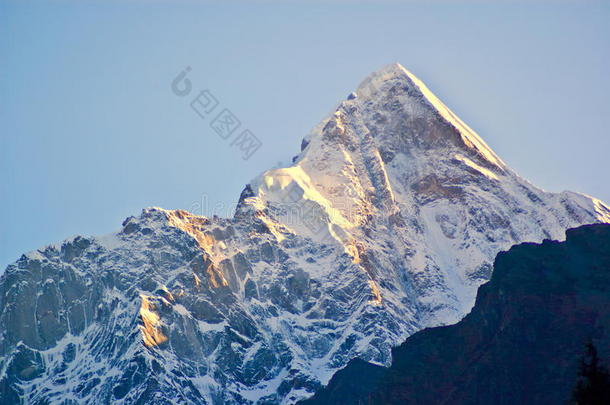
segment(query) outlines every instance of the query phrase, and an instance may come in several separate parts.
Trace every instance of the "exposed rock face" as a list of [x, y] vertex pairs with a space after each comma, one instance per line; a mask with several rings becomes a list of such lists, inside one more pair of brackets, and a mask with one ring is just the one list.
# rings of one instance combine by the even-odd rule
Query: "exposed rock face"
[[303, 404], [311, 405], [396, 404], [511, 404], [568, 404], [576, 384], [579, 362], [585, 352], [585, 344], [591, 340], [599, 350], [600, 357], [607, 367], [610, 363], [610, 225], [591, 225], [568, 231], [566, 243], [546, 241], [542, 245], [522, 244], [498, 255], [491, 281], [480, 288], [474, 310], [456, 325], [428, 329], [415, 334], [393, 352], [394, 361], [390, 369], [355, 360], [333, 377], [329, 385]]
[[477, 287], [489, 279], [494, 255], [517, 242], [562, 238], [566, 228], [593, 222], [610, 222], [610, 209], [593, 198], [569, 192], [554, 194], [541, 191], [513, 173], [472, 130], [455, 117], [421, 82], [399, 65], [390, 65], [370, 77], [302, 142], [302, 150], [292, 166], [264, 172], [245, 187], [233, 218], [203, 218], [181, 211], [146, 209], [138, 218], [127, 218], [120, 233], [100, 238], [78, 238], [30, 253], [8, 268], [0, 283], [0, 395], [36, 403], [61, 399], [92, 403], [129, 403], [139, 401], [224, 404], [239, 403], [293, 403], [311, 394], [355, 356], [386, 366], [391, 363], [391, 348], [421, 328], [457, 322], [472, 308]]

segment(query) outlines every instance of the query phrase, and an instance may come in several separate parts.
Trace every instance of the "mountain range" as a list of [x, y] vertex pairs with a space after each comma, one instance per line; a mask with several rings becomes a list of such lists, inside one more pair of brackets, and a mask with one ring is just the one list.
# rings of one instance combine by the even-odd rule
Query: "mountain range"
[[457, 323], [473, 308], [478, 287], [490, 279], [495, 255], [517, 243], [564, 239], [566, 229], [593, 223], [610, 222], [610, 208], [599, 200], [574, 192], [550, 193], [536, 187], [512, 171], [473, 130], [452, 113], [418, 78], [396, 63], [373, 73], [306, 137], [291, 165], [263, 172], [244, 187], [233, 218], [203, 217], [180, 210], [145, 208], [139, 216], [126, 218], [120, 232], [98, 237], [77, 237], [27, 253], [8, 267], [0, 279], [0, 403], [110, 403], [293, 404], [314, 394], [355, 357], [385, 367], [392, 363], [392, 349], [421, 329]]

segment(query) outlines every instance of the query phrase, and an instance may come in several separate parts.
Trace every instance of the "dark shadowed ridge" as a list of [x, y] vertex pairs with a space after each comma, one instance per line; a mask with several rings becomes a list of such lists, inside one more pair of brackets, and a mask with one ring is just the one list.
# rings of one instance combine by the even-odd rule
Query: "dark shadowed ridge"
[[335, 375], [328, 386], [303, 404], [529, 404], [568, 404], [577, 381], [579, 361], [590, 339], [598, 349], [601, 362], [608, 366], [610, 357], [610, 225], [591, 225], [569, 230], [566, 242], [545, 241], [541, 244], [520, 244], [498, 255], [491, 281], [481, 287], [473, 311], [456, 325], [429, 329], [417, 333], [393, 351], [393, 365], [386, 369], [356, 359]]

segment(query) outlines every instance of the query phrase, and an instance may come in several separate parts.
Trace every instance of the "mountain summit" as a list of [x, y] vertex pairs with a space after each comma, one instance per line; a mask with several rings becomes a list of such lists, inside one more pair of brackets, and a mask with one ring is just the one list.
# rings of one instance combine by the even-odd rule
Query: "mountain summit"
[[[389, 80], [395, 80], [397, 85], [402, 84], [404, 88], [411, 97], [408, 104], [412, 106], [411, 114], [418, 114], [418, 109], [427, 109], [437, 116], [440, 120], [453, 127], [454, 131], [447, 133], [449, 141], [468, 149], [470, 153], [474, 153], [501, 170], [506, 166], [475, 132], [464, 123], [450, 110], [416, 77], [399, 64], [393, 64], [386, 67], [368, 77], [359, 87], [357, 94], [364, 98], [371, 98], [375, 96], [374, 92], [380, 90]], [[420, 136], [424, 134], [415, 134]]]
[[120, 232], [102, 237], [78, 237], [28, 253], [8, 267], [0, 282], [0, 401], [115, 403], [137, 402], [231, 404], [243, 403], [290, 404], [311, 395], [354, 357], [389, 366], [393, 347], [421, 328], [458, 322], [472, 307], [478, 286], [490, 278], [494, 256], [515, 243], [562, 239], [567, 228], [595, 222], [610, 222], [610, 209], [598, 200], [574, 192], [548, 193], [532, 185], [510, 170], [481, 139], [434, 96], [420, 80], [399, 65], [390, 65], [369, 76], [339, 107], [306, 137], [292, 165], [264, 172], [246, 185], [233, 218], [204, 218], [181, 210], [145, 209], [140, 216], [126, 219]]

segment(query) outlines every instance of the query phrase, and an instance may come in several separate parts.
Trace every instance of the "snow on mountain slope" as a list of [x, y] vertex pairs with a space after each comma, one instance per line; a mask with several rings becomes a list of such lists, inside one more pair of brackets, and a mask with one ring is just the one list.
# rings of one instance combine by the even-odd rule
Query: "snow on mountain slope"
[[399, 65], [390, 65], [369, 76], [336, 110], [307, 136], [292, 166], [267, 171], [250, 182], [243, 191], [234, 218], [203, 218], [179, 210], [145, 209], [140, 216], [127, 218], [120, 232], [104, 237], [76, 238], [29, 253], [7, 269], [0, 282], [0, 402], [42, 403], [63, 400], [67, 403], [201, 403], [216, 404], [247, 403], [290, 404], [311, 394], [354, 356], [388, 366], [391, 348], [421, 328], [456, 322], [472, 308], [477, 287], [489, 279], [494, 256], [517, 242], [564, 238], [565, 229], [587, 223], [610, 222], [610, 209], [596, 199], [570, 192], [554, 194], [536, 188], [509, 169], [481, 139], [434, 96], [419, 80]]

